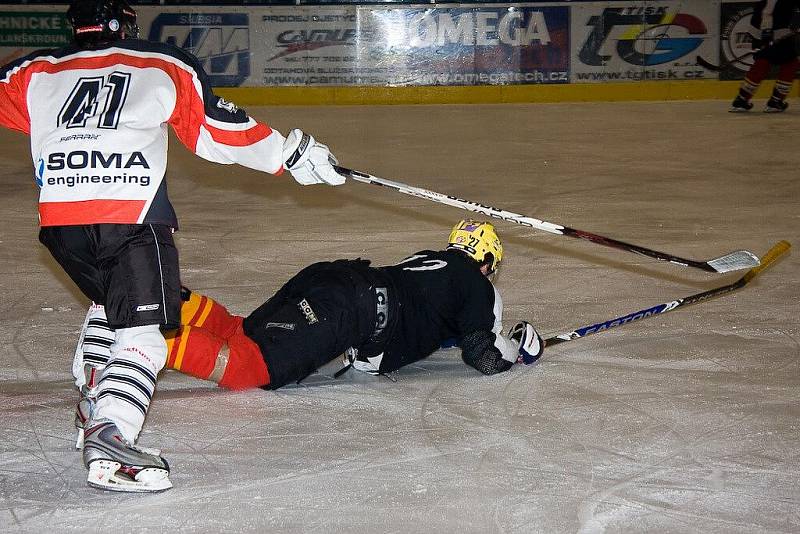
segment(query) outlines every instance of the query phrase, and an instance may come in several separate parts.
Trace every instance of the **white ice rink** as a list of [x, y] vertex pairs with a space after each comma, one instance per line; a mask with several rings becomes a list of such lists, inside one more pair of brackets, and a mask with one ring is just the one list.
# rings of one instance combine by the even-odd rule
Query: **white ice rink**
[[[173, 490], [155, 495], [108, 494], [87, 487], [80, 453], [73, 450], [71, 357], [86, 303], [37, 241], [36, 192], [26, 136], [0, 132], [0, 343], [0, 532], [64, 532], [515, 533], [606, 532], [787, 533], [800, 531], [800, 330], [800, 264], [792, 251], [739, 292], [551, 348], [537, 365], [486, 378], [464, 364], [456, 350], [445, 350], [386, 379], [350, 372], [335, 381], [336, 362], [301, 385], [276, 391], [227, 392], [174, 372], [163, 372], [140, 443], [162, 448], [172, 467]], [[251, 108], [249, 112], [283, 132], [298, 125], [328, 144], [347, 167], [688, 257], [708, 259], [742, 247], [760, 255], [781, 238], [800, 246], [800, 140], [797, 102], [783, 115], [727, 114], [727, 102], [468, 106]], [[184, 283], [217, 299], [239, 314], [249, 313], [301, 267], [318, 260], [363, 256], [385, 265], [419, 249], [443, 246], [450, 228], [465, 212], [355, 181], [339, 188], [297, 186], [293, 180], [204, 162], [173, 141], [168, 184], [182, 227], [177, 235]], [[506, 302], [506, 325], [527, 318], [546, 335], [610, 318], [736, 280], [741, 274], [715, 275], [497, 221], [507, 255], [497, 285]]]

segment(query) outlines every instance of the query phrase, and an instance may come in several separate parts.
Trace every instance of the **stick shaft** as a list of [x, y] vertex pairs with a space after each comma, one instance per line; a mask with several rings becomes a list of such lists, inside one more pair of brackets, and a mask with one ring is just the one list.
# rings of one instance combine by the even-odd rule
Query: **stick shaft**
[[717, 72], [721, 71], [734, 64], [748, 57], [752, 56], [756, 52], [752, 51], [741, 55], [731, 59], [724, 62], [719, 65], [715, 65], [704, 59], [700, 56], [697, 56], [696, 60], [699, 65], [709, 70]]
[[746, 251], [738, 251], [736, 254], [744, 258], [744, 263], [740, 261], [728, 267], [720, 267], [713, 261], [703, 261], [685, 258], [589, 232], [549, 222], [468, 200], [385, 179], [343, 167], [335, 166], [336, 171], [358, 182], [387, 187], [408, 195], [459, 208], [551, 233], [589, 241], [605, 246], [634, 253], [667, 262], [700, 269], [708, 272], [717, 273], [757, 266], [757, 258], [753, 254]]
[[[761, 50], [753, 50], [723, 62], [719, 65], [714, 65], [700, 56], [696, 56], [696, 60], [699, 65], [709, 70], [719, 72], [736, 63], [759, 52]], [[797, 35], [796, 31], [789, 34], [777, 40], [773, 41], [770, 47], [787, 40], [795, 38]]]

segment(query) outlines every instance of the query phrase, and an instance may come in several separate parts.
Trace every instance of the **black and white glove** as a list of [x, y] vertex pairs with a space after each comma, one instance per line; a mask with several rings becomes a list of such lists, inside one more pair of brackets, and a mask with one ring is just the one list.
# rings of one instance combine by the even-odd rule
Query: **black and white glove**
[[542, 355], [544, 347], [544, 343], [541, 337], [529, 323], [525, 321], [521, 321], [513, 326], [508, 333], [508, 338], [517, 344], [519, 353], [517, 363], [521, 363], [527, 365], [533, 364]]
[[321, 184], [338, 185], [345, 183], [345, 177], [335, 171], [333, 167], [338, 162], [326, 145], [319, 143], [310, 135], [305, 133], [298, 129], [292, 129], [283, 144], [283, 154], [284, 164], [297, 182], [303, 185]]

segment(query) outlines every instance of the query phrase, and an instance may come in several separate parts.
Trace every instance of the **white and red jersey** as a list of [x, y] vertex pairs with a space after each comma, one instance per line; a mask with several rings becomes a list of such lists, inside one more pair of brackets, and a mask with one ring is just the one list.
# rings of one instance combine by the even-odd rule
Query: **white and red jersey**
[[168, 143], [167, 124], [171, 125], [180, 141], [199, 156], [217, 163], [236, 164], [279, 175], [283, 170], [282, 151], [284, 136], [248, 116], [244, 111], [214, 95], [199, 60], [181, 49], [164, 43], [127, 39], [89, 49], [73, 47], [35, 52], [0, 69], [0, 125], [29, 134], [36, 179], [40, 189], [39, 210], [41, 226], [107, 223], [157, 223], [177, 227], [176, 216], [167, 196], [165, 177]]

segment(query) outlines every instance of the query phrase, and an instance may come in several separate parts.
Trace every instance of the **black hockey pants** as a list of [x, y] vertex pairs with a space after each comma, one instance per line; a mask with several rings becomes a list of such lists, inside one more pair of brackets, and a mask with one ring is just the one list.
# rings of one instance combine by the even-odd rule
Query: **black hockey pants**
[[178, 328], [180, 321], [180, 288], [178, 256], [170, 227], [163, 225], [96, 224], [89, 225], [41, 227], [39, 241], [46, 246], [56, 260], [84, 294], [95, 303], [104, 305], [110, 326], [115, 329], [157, 324], [164, 329]]
[[259, 345], [270, 375], [269, 389], [275, 389], [289, 383], [301, 380], [351, 347], [363, 344], [376, 334], [376, 327], [380, 322], [377, 317], [376, 289], [381, 283], [379, 272], [368, 267], [368, 262], [358, 260], [316, 263], [304, 269], [292, 278], [271, 298], [247, 317], [243, 324], [245, 334]]

